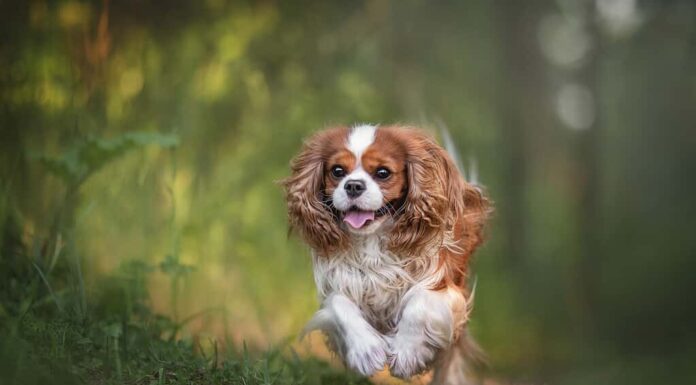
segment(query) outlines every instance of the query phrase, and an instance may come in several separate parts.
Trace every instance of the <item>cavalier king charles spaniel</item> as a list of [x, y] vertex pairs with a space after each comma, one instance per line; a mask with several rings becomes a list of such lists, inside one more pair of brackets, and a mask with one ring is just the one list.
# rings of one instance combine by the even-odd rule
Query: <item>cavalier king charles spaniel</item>
[[291, 164], [292, 175], [284, 180], [290, 225], [312, 248], [314, 275], [322, 307], [308, 323], [306, 331], [319, 329], [326, 334], [330, 348], [351, 368], [367, 377], [387, 367], [395, 377], [408, 378], [435, 366], [434, 383], [462, 384], [470, 373], [470, 361], [480, 352], [465, 330], [473, 299], [468, 280], [468, 263], [472, 254], [482, 241], [482, 231], [490, 206], [479, 188], [467, 183], [446, 151], [429, 136], [418, 129], [398, 126], [359, 125], [322, 130], [309, 138]]

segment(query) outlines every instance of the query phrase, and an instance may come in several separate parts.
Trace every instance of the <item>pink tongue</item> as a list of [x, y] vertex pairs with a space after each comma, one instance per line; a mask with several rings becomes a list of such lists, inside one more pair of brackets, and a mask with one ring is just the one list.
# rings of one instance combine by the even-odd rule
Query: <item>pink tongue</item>
[[374, 211], [365, 211], [351, 210], [346, 213], [344, 219], [345, 222], [349, 223], [352, 227], [357, 229], [361, 227], [369, 220], [374, 220]]

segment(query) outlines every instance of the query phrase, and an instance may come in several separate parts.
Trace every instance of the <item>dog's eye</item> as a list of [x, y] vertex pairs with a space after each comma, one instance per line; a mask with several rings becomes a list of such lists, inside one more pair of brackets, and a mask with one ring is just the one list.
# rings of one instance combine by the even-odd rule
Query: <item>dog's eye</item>
[[345, 170], [340, 166], [333, 166], [331, 170], [332, 175], [336, 178], [340, 178], [345, 176], [346, 174]]
[[384, 180], [388, 178], [391, 174], [391, 172], [387, 169], [383, 167], [381, 167], [376, 170], [375, 175], [378, 178]]

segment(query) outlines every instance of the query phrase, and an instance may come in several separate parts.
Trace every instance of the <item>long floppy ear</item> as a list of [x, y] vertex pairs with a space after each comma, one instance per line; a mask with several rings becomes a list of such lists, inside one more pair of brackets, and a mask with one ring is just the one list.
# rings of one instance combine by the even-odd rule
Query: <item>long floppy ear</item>
[[[443, 242], [445, 231], [455, 231], [455, 226], [464, 218], [465, 233], [472, 229], [472, 235], [479, 237], [487, 210], [487, 203], [478, 189], [466, 183], [450, 156], [430, 137], [416, 130], [405, 129], [408, 134], [405, 138], [407, 158], [408, 189], [402, 213], [395, 224], [390, 242], [390, 249], [408, 255], [415, 255], [422, 252], [436, 241]], [[473, 226], [470, 230], [466, 217], [471, 217]]]
[[302, 150], [291, 162], [291, 176], [281, 181], [285, 189], [289, 221], [292, 230], [296, 230], [314, 251], [324, 256], [346, 247], [348, 243], [347, 235], [339, 227], [333, 212], [327, 202], [328, 198], [324, 196], [324, 187], [323, 177], [325, 166], [325, 153], [328, 139], [337, 130], [328, 130], [316, 134], [304, 143]]

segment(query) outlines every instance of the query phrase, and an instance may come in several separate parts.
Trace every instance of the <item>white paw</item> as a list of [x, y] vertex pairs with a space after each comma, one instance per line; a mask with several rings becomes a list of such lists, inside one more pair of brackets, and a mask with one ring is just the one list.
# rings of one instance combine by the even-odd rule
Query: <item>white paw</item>
[[401, 336], [397, 334], [391, 342], [391, 354], [389, 362], [390, 371], [393, 376], [399, 377], [405, 379], [409, 378], [426, 370], [435, 357], [436, 349], [428, 344], [423, 338], [409, 335]]
[[387, 360], [387, 354], [388, 344], [379, 336], [371, 333], [367, 333], [358, 337], [352, 338], [347, 343], [347, 351], [345, 357], [346, 365], [352, 369], [365, 376], [370, 376], [383, 369]]

